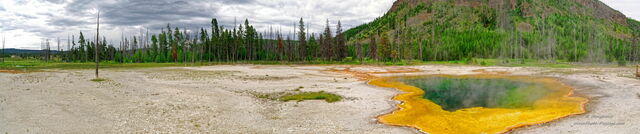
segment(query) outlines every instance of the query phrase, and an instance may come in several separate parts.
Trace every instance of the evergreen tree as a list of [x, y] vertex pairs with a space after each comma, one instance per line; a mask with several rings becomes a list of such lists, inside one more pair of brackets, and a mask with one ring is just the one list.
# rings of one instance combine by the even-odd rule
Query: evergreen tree
[[310, 39], [309, 37], [308, 47], [307, 52], [306, 50], [308, 57], [309, 55], [310, 60], [312, 58], [315, 58], [319, 56], [318, 54], [319, 45], [316, 39], [315, 34], [311, 34]]
[[78, 44], [80, 44], [79, 52], [78, 56], [81, 60], [83, 62], [87, 62], [88, 57], [88, 53], [86, 52], [86, 48], [87, 44], [86, 46], [85, 42], [86, 44], [84, 36], [82, 32], [80, 32], [80, 34]]
[[299, 25], [298, 39], [299, 43], [299, 55], [301, 60], [307, 59], [308, 56], [306, 52], [307, 52], [308, 49], [307, 44], [306, 38], [305, 27], [304, 22], [302, 18], [300, 18]]
[[341, 23], [339, 20], [336, 28], [335, 47], [335, 55], [338, 61], [346, 57], [347, 55], [346, 45], [345, 42], [344, 37], [342, 33], [342, 28]]
[[328, 19], [326, 22], [326, 26], [324, 31], [322, 44], [323, 58], [326, 60], [332, 60], [334, 56], [332, 51], [333, 47], [333, 43], [332, 34], [329, 24], [329, 23]]

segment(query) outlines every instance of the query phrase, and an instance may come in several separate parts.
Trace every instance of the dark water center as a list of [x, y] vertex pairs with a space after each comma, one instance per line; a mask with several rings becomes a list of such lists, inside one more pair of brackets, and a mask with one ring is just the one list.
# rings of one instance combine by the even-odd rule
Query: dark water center
[[441, 106], [445, 110], [452, 112], [461, 109], [476, 107], [497, 108], [527, 108], [532, 106], [535, 101], [543, 97], [551, 91], [540, 84], [516, 81], [507, 79], [473, 78], [458, 78], [436, 77], [428, 77], [426, 78], [412, 78], [400, 79], [400, 81], [412, 86], [418, 87], [425, 91], [424, 98], [432, 101]]

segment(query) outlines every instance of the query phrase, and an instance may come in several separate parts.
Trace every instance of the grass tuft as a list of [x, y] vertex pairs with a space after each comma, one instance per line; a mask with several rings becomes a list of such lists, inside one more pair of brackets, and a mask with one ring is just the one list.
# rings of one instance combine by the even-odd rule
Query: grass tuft
[[338, 95], [330, 93], [324, 92], [325, 91], [322, 91], [318, 92], [304, 92], [296, 94], [291, 94], [280, 97], [280, 99], [278, 100], [285, 101], [285, 102], [288, 101], [294, 100], [298, 101], [311, 100], [325, 100], [325, 101], [330, 103], [335, 102], [342, 100], [342, 97]]
[[107, 79], [101, 78], [97, 78], [95, 79], [91, 79], [91, 81], [96, 82], [102, 82], [107, 81]]

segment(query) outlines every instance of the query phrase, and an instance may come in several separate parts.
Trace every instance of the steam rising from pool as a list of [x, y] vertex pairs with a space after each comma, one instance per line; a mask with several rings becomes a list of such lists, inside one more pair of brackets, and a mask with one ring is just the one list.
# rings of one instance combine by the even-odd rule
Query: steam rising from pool
[[425, 78], [401, 79], [399, 80], [409, 85], [417, 87], [425, 91], [424, 98], [430, 100], [439, 105], [445, 110], [452, 112], [461, 109], [477, 107], [496, 108], [531, 108], [535, 101], [545, 96], [545, 95], [551, 91], [539, 84], [516, 81], [505, 79], [492, 79], [470, 78], [456, 78], [434, 77]]

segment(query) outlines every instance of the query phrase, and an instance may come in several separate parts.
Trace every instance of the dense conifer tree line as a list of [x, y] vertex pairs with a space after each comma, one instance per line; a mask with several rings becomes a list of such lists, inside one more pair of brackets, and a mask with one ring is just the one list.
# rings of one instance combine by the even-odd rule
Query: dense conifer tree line
[[[293, 40], [292, 36], [284, 35], [282, 31], [275, 31], [271, 29], [267, 32], [259, 32], [250, 24], [248, 19], [238, 26], [231, 29], [228, 29], [219, 25], [218, 20], [212, 19], [210, 28], [202, 28], [196, 33], [168, 25], [157, 34], [149, 35], [148, 33], [140, 36], [122, 37], [121, 41], [116, 44], [107, 41], [106, 37], [102, 37], [100, 42], [98, 58], [102, 61], [111, 61], [123, 63], [141, 63], [154, 62], [158, 63], [175, 62], [181, 63], [194, 62], [228, 62], [251, 61], [303, 61], [318, 60], [322, 59], [327, 60], [341, 60], [347, 57], [347, 47], [343, 36], [340, 22], [338, 22], [337, 29], [335, 35], [331, 31], [328, 19], [325, 32], [320, 35], [319, 39], [316, 38], [316, 34], [308, 34], [303, 19], [300, 19], [296, 33], [293, 36], [297, 35], [297, 40]], [[96, 57], [94, 55], [96, 48], [95, 41], [91, 41], [86, 38], [84, 33], [80, 32], [76, 42], [75, 34], [71, 39], [68, 50], [62, 52], [58, 55], [64, 62], [89, 62]]]

